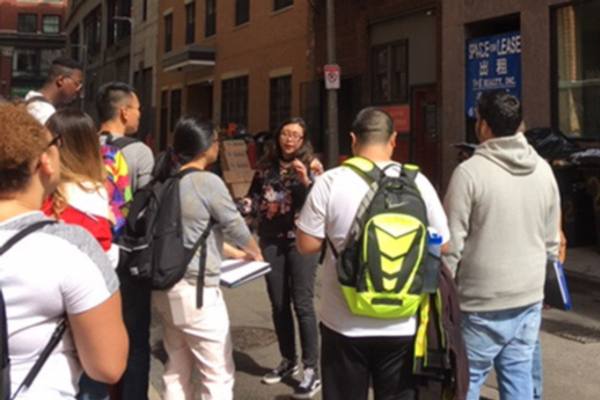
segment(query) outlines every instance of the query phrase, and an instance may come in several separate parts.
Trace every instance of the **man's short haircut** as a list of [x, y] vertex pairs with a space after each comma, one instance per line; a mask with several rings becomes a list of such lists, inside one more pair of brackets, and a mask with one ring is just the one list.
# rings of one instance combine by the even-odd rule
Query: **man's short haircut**
[[483, 92], [478, 102], [477, 111], [481, 120], [485, 120], [495, 137], [509, 136], [515, 134], [522, 121], [522, 116], [521, 105], [518, 99], [505, 91], [498, 90]]
[[352, 126], [352, 130], [360, 144], [364, 144], [387, 143], [394, 131], [393, 121], [388, 113], [378, 108], [372, 107], [368, 107], [361, 110], [354, 119]]
[[31, 177], [31, 162], [41, 155], [49, 144], [48, 135], [45, 128], [33, 117], [28, 113], [24, 105], [16, 105], [9, 103], [2, 103], [0, 107], [0, 194], [4, 195], [20, 191], [26, 188]]
[[96, 98], [96, 105], [99, 122], [103, 123], [116, 117], [118, 109], [124, 100], [129, 100], [135, 92], [131, 86], [125, 83], [117, 81], [112, 81], [101, 86], [98, 91]]
[[49, 69], [48, 75], [46, 83], [48, 83], [53, 81], [60, 76], [69, 76], [76, 70], [82, 71], [83, 69], [82, 65], [78, 62], [70, 58], [66, 57], [60, 57], [53, 60]]

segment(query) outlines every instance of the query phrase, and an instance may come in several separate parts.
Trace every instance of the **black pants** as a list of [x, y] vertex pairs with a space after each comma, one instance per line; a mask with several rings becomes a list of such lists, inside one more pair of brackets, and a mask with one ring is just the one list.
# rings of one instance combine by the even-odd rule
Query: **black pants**
[[348, 337], [340, 334], [328, 328], [321, 324], [321, 372], [323, 383], [323, 400], [345, 400], [349, 399], [358, 400], [367, 399], [370, 381], [374, 390], [375, 400], [416, 400], [416, 385], [412, 375], [413, 337]]
[[298, 321], [302, 354], [302, 361], [305, 367], [317, 368], [318, 350], [318, 335], [314, 304], [314, 285], [318, 255], [302, 255], [298, 253], [293, 240], [271, 241], [261, 240], [261, 247], [265, 261], [271, 264], [272, 271], [266, 277], [268, 292], [272, 307], [272, 316], [280, 350], [281, 356], [292, 361], [296, 359], [295, 335], [294, 322], [292, 314], [292, 303]]
[[149, 281], [140, 281], [130, 277], [128, 273], [120, 273], [123, 317], [129, 337], [129, 352], [126, 370], [118, 385], [122, 400], [148, 400], [148, 392], [150, 361], [150, 343], [151, 297], [151, 286]]

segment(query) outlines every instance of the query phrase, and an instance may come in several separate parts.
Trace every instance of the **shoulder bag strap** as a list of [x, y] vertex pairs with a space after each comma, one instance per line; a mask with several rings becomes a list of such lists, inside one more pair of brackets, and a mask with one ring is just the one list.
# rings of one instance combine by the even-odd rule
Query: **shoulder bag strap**
[[[30, 387], [39, 372], [53, 350], [60, 341], [67, 325], [66, 319], [62, 319], [59, 323], [54, 332], [25, 378], [13, 395], [11, 396], [11, 400], [15, 399], [22, 390]], [[56, 221], [48, 220], [44, 220], [32, 224], [21, 230], [7, 241], [0, 249], [0, 255], [4, 254], [21, 240], [30, 234], [44, 227], [44, 226], [56, 223]]]
[[199, 246], [202, 246], [200, 250], [199, 267], [198, 275], [197, 279], [196, 298], [196, 306], [199, 310], [203, 305], [203, 296], [204, 280], [206, 268], [207, 246], [205, 245], [214, 225], [216, 224], [216, 220], [211, 217], [208, 224], [206, 228], [194, 246], [193, 255], [197, 251]]

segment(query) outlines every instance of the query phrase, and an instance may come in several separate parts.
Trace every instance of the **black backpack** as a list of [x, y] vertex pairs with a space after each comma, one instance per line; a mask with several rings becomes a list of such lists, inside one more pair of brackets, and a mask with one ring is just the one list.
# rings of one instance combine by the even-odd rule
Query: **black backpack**
[[[60, 341], [66, 329], [67, 325], [66, 319], [61, 319], [49, 340], [23, 381], [11, 397], [10, 362], [8, 342], [8, 327], [5, 304], [3, 293], [0, 287], [0, 389], [0, 399], [3, 400], [15, 399], [22, 390], [30, 387], [39, 372], [51, 353]], [[5, 253], [26, 236], [45, 226], [57, 222], [50, 220], [45, 220], [31, 224], [13, 236], [0, 248], [0, 256]]]
[[180, 180], [189, 173], [204, 172], [198, 169], [190, 168], [182, 171], [163, 180], [156, 179], [136, 192], [130, 207], [124, 233], [117, 242], [121, 250], [120, 255], [119, 270], [141, 280], [150, 280], [153, 289], [162, 290], [169, 289], [182, 279], [187, 269], [188, 264], [201, 245], [200, 261], [197, 288], [197, 307], [201, 309], [206, 258], [206, 248], [205, 243], [215, 222], [211, 219], [207, 227], [192, 248], [186, 248], [184, 244], [179, 187]]

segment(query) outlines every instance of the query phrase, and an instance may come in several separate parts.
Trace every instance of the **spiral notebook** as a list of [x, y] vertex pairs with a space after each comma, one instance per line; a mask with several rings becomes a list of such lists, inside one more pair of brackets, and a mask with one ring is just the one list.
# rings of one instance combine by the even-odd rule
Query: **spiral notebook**
[[240, 260], [234, 259], [223, 260], [221, 267], [220, 285], [230, 288], [234, 288], [246, 283], [266, 274], [272, 270], [269, 264], [265, 262]]

